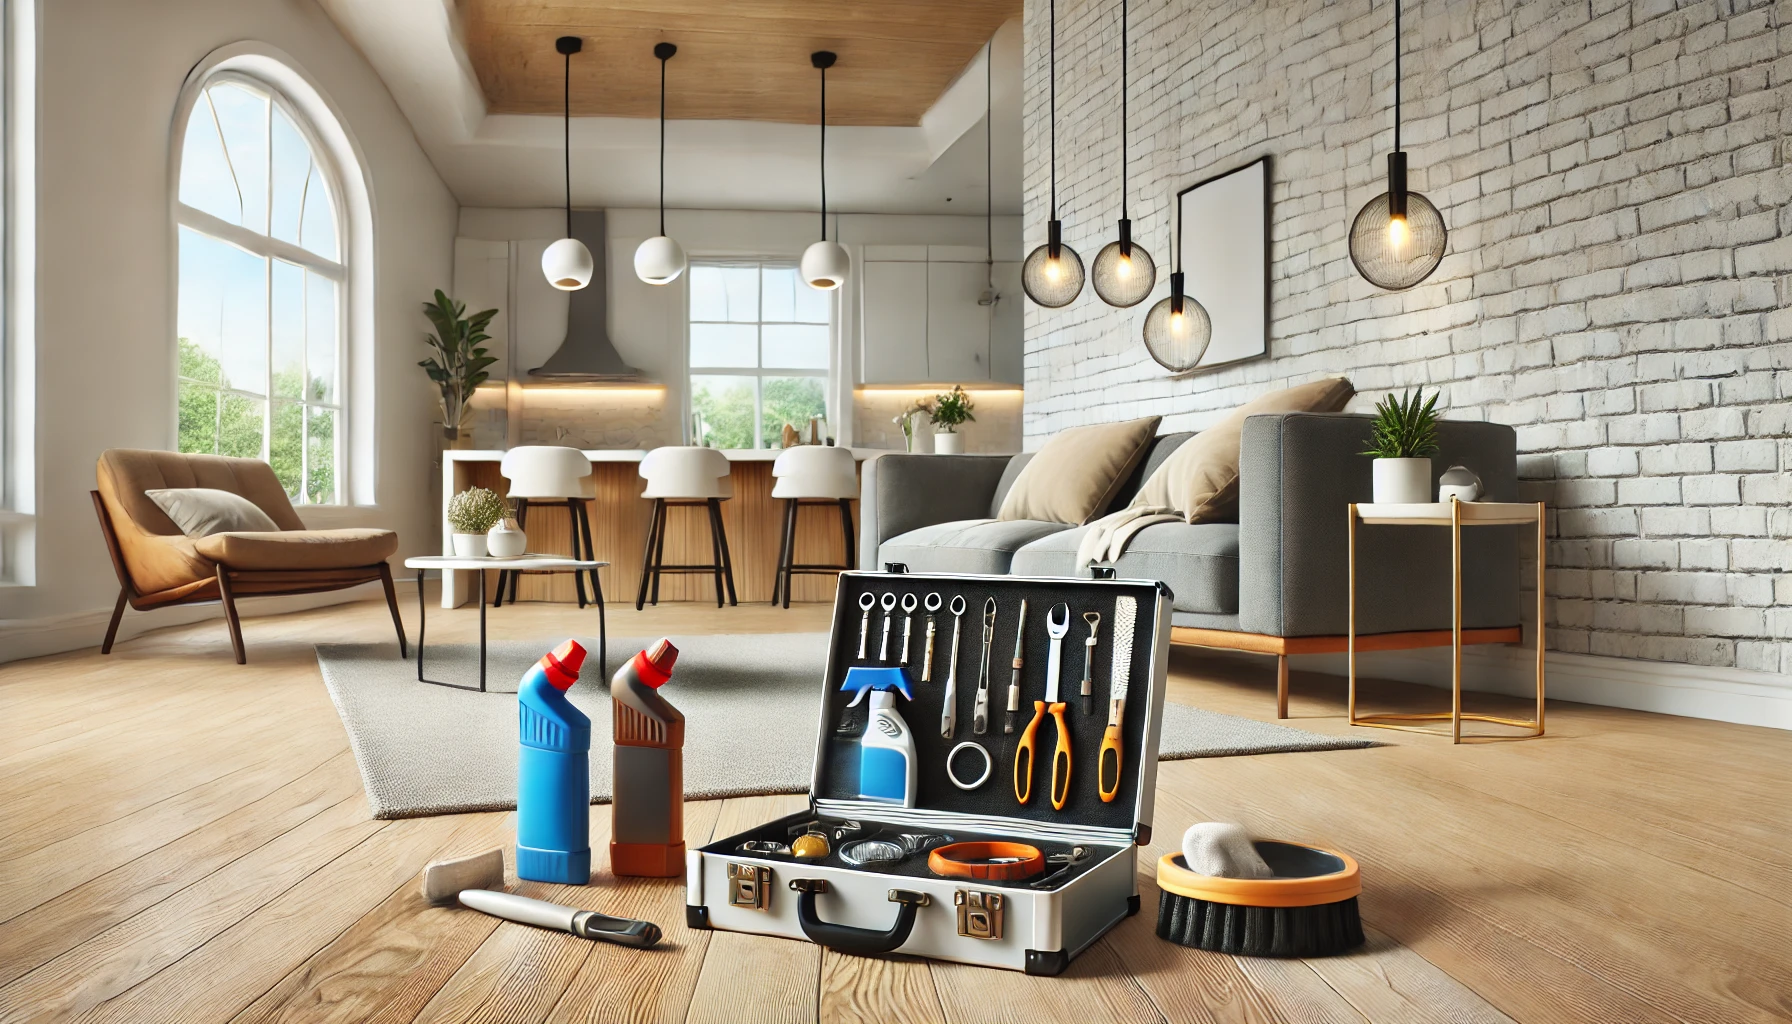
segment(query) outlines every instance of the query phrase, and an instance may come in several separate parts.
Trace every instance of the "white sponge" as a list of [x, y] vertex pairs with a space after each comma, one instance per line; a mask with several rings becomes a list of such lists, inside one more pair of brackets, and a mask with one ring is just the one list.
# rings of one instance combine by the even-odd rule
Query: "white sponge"
[[485, 888], [502, 890], [504, 886], [504, 862], [502, 848], [495, 848], [475, 855], [434, 861], [427, 865], [422, 874], [421, 890], [425, 899], [433, 903], [453, 903], [460, 890]]
[[1256, 851], [1248, 833], [1237, 823], [1206, 822], [1192, 825], [1184, 835], [1182, 849], [1188, 869], [1197, 874], [1215, 877], [1256, 879], [1274, 877], [1274, 872]]

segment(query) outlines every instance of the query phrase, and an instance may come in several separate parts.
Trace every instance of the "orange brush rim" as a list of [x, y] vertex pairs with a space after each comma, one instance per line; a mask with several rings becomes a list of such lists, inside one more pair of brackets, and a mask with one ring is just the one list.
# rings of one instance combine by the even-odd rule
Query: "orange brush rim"
[[[996, 881], [1005, 881], [1026, 879], [1042, 872], [1045, 866], [1044, 857], [1039, 849], [1030, 845], [1010, 842], [963, 842], [940, 847], [930, 852], [928, 859], [929, 869], [936, 874], [951, 877], [966, 877]], [[1012, 857], [1020, 859], [1012, 862], [987, 863], [991, 858]]]
[[1345, 866], [1337, 872], [1309, 877], [1256, 879], [1226, 878], [1201, 875], [1186, 868], [1181, 853], [1165, 854], [1158, 862], [1157, 883], [1162, 890], [1178, 895], [1210, 902], [1253, 907], [1305, 907], [1341, 902], [1361, 894], [1360, 872], [1356, 861], [1344, 853], [1316, 846], [1305, 847], [1338, 858]]

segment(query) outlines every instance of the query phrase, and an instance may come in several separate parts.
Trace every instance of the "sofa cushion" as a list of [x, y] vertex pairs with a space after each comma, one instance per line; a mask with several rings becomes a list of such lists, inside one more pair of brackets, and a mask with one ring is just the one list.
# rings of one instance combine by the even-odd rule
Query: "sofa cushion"
[[915, 572], [944, 572], [989, 575], [1008, 574], [1014, 553], [1028, 543], [1067, 530], [1066, 524], [1024, 520], [1001, 521], [984, 519], [955, 521], [920, 528], [886, 540], [879, 548], [879, 565], [885, 562], [902, 562]]
[[194, 543], [199, 555], [234, 569], [249, 570], [273, 570], [347, 568], [371, 565], [384, 561], [395, 553], [399, 539], [394, 531], [371, 528], [344, 528], [323, 530], [294, 530], [270, 532], [228, 532], [197, 539]]
[[1001, 504], [997, 518], [1004, 521], [1031, 520], [1080, 525], [1101, 516], [1153, 442], [1160, 416], [1149, 416], [1125, 422], [1068, 428], [1053, 436], [1020, 471]]
[[[1162, 580], [1174, 593], [1173, 607], [1175, 611], [1228, 615], [1239, 611], [1239, 526], [1231, 523], [1162, 523], [1147, 527], [1134, 536], [1127, 550], [1114, 565], [1120, 577]], [[1089, 526], [1059, 532], [1027, 544], [1013, 555], [1011, 572], [1016, 575], [1081, 576], [1075, 566], [1078, 547]]]
[[186, 537], [202, 537], [224, 532], [272, 532], [278, 529], [270, 517], [247, 498], [221, 489], [200, 487], [196, 488], [156, 488], [145, 492], [170, 518]]

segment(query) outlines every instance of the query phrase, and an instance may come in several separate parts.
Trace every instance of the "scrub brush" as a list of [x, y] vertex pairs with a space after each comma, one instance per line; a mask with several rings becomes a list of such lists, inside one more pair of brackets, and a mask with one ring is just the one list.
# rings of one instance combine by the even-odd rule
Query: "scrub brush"
[[1279, 957], [1321, 956], [1343, 952], [1364, 942], [1357, 897], [1362, 892], [1358, 864], [1347, 855], [1325, 849], [1275, 841], [1255, 841], [1252, 846], [1274, 875], [1256, 878], [1207, 876], [1189, 870], [1184, 853], [1167, 854], [1159, 860], [1157, 880], [1161, 893], [1156, 934], [1161, 938], [1186, 946], [1236, 955]]

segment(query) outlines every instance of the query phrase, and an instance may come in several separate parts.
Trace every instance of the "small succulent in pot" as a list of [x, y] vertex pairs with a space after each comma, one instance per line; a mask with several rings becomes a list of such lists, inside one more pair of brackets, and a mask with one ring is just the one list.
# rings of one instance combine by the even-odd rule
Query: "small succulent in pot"
[[1396, 396], [1390, 393], [1377, 404], [1368, 447], [1362, 454], [1373, 456], [1373, 500], [1377, 503], [1422, 504], [1431, 501], [1431, 456], [1438, 451], [1436, 403], [1442, 392], [1433, 392], [1428, 398], [1421, 387], [1415, 391], [1407, 390]]
[[506, 511], [505, 501], [494, 492], [482, 487], [473, 487], [452, 496], [449, 502], [446, 517], [450, 527], [454, 530], [453, 543], [455, 554], [462, 557], [478, 557], [487, 555], [486, 533], [504, 519]]

